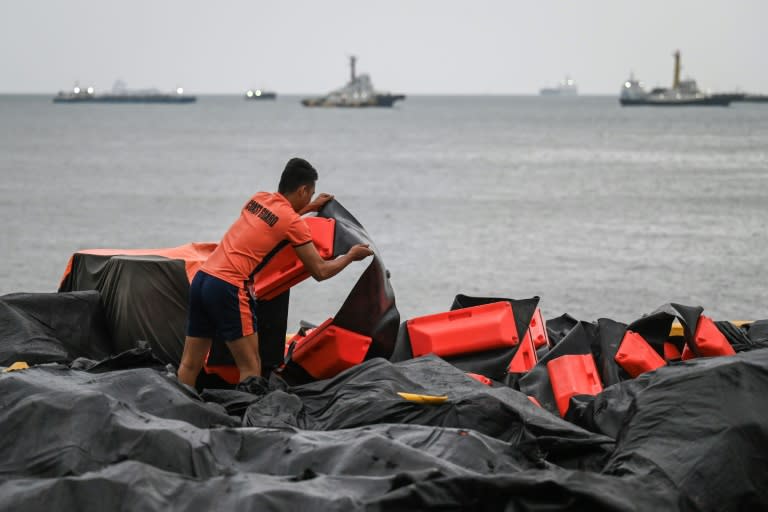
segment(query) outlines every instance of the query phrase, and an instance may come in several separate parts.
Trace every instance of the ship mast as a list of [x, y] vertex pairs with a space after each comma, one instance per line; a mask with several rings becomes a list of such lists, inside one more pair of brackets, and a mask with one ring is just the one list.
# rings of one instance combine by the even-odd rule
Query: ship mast
[[676, 50], [674, 54], [675, 60], [674, 73], [672, 89], [678, 89], [680, 80], [680, 51]]
[[356, 77], [355, 67], [356, 63], [356, 56], [352, 55], [351, 54], [350, 59], [351, 77], [350, 81], [351, 83], [355, 81]]

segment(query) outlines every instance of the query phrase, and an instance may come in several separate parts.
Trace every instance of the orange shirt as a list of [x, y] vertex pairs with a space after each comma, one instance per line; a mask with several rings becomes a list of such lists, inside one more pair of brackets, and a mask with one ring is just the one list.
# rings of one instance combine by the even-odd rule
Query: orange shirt
[[217, 277], [237, 287], [243, 287], [245, 282], [251, 279], [254, 272], [265, 259], [287, 242], [295, 247], [312, 241], [312, 236], [308, 226], [282, 194], [278, 193], [258, 192], [244, 206], [239, 217], [226, 232], [218, 246], [200, 268], [207, 273]]

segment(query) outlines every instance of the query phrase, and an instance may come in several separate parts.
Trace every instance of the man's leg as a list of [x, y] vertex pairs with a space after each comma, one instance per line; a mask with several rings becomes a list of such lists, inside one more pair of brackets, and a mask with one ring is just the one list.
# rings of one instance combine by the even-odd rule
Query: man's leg
[[185, 340], [183, 352], [178, 371], [178, 377], [179, 381], [192, 387], [195, 387], [195, 383], [198, 375], [204, 363], [205, 358], [211, 347], [211, 339], [187, 336]]
[[259, 354], [258, 334], [254, 333], [252, 334], [227, 343], [229, 349], [238, 368], [240, 375], [240, 383], [251, 376], [261, 376], [261, 362]]

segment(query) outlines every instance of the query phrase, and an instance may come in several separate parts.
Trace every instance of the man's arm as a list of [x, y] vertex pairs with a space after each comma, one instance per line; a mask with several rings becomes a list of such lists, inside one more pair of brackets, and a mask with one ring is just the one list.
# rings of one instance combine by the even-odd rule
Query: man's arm
[[319, 254], [313, 243], [310, 242], [294, 248], [297, 255], [311, 275], [315, 280], [320, 281], [327, 279], [336, 275], [354, 261], [359, 261], [373, 254], [373, 251], [365, 244], [359, 244], [354, 246], [345, 254], [332, 260], [324, 260]]
[[303, 215], [310, 212], [317, 212], [328, 202], [335, 198], [333, 195], [325, 193], [321, 193], [311, 202], [300, 211], [298, 215]]

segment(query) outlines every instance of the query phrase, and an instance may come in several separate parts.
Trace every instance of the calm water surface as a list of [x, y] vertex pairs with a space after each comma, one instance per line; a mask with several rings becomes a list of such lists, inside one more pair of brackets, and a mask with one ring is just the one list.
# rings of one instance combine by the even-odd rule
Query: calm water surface
[[[247, 102], [237, 97], [201, 97], [193, 105], [54, 105], [47, 96], [0, 96], [0, 245], [0, 293], [55, 291], [69, 256], [81, 248], [171, 247], [193, 241], [217, 241], [255, 190], [275, 190], [281, 169], [290, 156], [307, 157], [321, 172], [317, 190], [332, 192], [367, 227], [389, 267], [402, 319], [448, 309], [456, 293], [523, 298], [539, 294], [545, 318], [567, 313], [585, 320], [606, 317], [628, 322], [669, 301], [701, 306], [716, 319], [768, 318], [768, 105], [737, 104], [727, 108], [620, 108], [615, 98], [461, 97], [411, 97], [394, 109], [351, 110], [305, 109], [295, 97], [281, 97], [275, 102]], [[364, 267], [360, 263], [324, 284], [307, 281], [293, 291], [289, 330], [301, 319], [318, 322], [334, 314]]]

